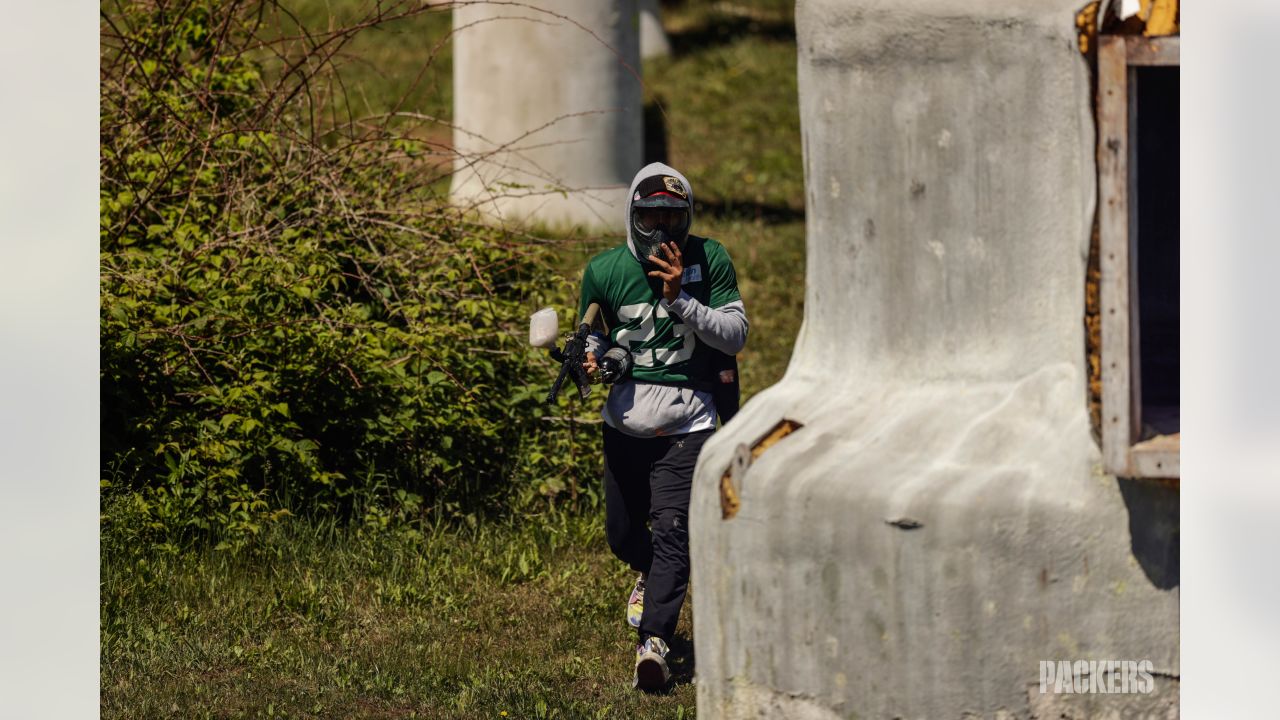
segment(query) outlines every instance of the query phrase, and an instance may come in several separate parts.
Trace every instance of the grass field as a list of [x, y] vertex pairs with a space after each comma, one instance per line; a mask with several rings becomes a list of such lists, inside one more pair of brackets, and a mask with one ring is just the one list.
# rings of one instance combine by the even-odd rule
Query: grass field
[[[668, 693], [647, 696], [630, 689], [633, 633], [622, 622], [631, 576], [605, 547], [601, 511], [578, 515], [549, 511], [543, 516], [442, 523], [415, 529], [362, 532], [318, 519], [292, 519], [247, 553], [104, 549], [101, 596], [101, 706], [103, 718], [500, 718], [682, 718], [696, 715], [688, 602], [674, 649], [677, 681]], [[673, 4], [665, 18], [676, 52], [672, 58], [644, 65], [648, 101], [662, 107], [668, 162], [690, 176], [699, 202], [693, 231], [722, 240], [732, 255], [751, 320], [750, 340], [740, 359], [746, 397], [775, 382], [784, 372], [802, 316], [804, 269], [803, 189], [790, 1], [689, 2]], [[364, 36], [348, 49], [347, 90], [370, 113], [382, 112], [403, 97], [416, 112], [447, 116], [451, 95], [447, 43], [428, 73], [419, 79], [423, 50], [448, 30], [447, 15], [432, 14]], [[585, 255], [621, 238], [562, 237], [565, 268], [580, 267]], [[321, 0], [300, 3], [298, 16], [310, 25], [323, 22], [331, 7]]]
[[[693, 715], [694, 698], [688, 645], [675, 645], [677, 682], [670, 694], [650, 696], [630, 690], [631, 633], [621, 614], [631, 577], [607, 552], [596, 517], [556, 515], [518, 524], [499, 523], [404, 534], [359, 535], [322, 522], [294, 523], [268, 540], [269, 552], [236, 556], [217, 552], [113, 559], [104, 567], [102, 593], [102, 717], [254, 718], [473, 718], [667, 718]], [[689, 637], [687, 610], [680, 634]]]

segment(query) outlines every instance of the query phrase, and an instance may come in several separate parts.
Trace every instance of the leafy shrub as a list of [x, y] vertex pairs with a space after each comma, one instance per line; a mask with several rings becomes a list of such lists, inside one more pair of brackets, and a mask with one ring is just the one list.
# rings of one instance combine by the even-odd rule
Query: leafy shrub
[[[523, 320], [537, 303], [566, 298], [567, 285], [548, 270], [548, 244], [469, 223], [446, 208], [433, 192], [450, 168], [448, 154], [387, 118], [338, 117], [332, 60], [356, 29], [272, 39], [263, 29], [278, 8], [271, 2], [227, 3], [198, 0], [174, 8], [154, 2], [126, 2], [103, 10], [101, 142], [101, 402], [104, 532], [117, 540], [174, 543], [201, 536], [241, 545], [269, 522], [291, 512], [355, 515], [374, 525], [440, 512], [470, 513], [496, 499], [530, 509], [540, 497], [578, 496], [573, 478], [595, 475], [594, 431], [581, 425], [549, 426], [530, 383], [541, 387], [547, 364], [522, 347]], [[377, 9], [356, 26], [369, 27], [426, 9], [414, 5]]]

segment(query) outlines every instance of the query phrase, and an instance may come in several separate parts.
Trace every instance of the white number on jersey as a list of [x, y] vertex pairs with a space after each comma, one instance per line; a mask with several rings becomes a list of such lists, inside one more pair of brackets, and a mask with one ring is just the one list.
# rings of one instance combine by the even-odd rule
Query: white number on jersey
[[618, 316], [620, 324], [637, 320], [641, 321], [639, 327], [632, 329], [623, 329], [618, 332], [616, 340], [618, 344], [628, 348], [633, 353], [633, 361], [636, 366], [650, 368], [681, 363], [691, 359], [696, 341], [689, 327], [679, 321], [673, 324], [673, 334], [682, 340], [679, 348], [667, 348], [636, 350], [632, 347], [655, 338], [655, 318], [666, 318], [670, 317], [666, 309], [659, 304], [653, 303], [640, 303], [619, 307]]

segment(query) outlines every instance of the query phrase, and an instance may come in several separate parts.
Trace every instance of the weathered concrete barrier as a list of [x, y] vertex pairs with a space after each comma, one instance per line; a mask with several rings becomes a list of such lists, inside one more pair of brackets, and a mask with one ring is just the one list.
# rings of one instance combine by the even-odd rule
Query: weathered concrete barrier
[[658, 0], [638, 0], [640, 42], [641, 56], [645, 59], [653, 57], [663, 57], [671, 54], [671, 46], [670, 41], [662, 25], [660, 8]]
[[[1096, 187], [1090, 77], [1072, 30], [1079, 0], [1017, 0], [1013, 2], [800, 0], [797, 10], [798, 67], [807, 195], [806, 314], [785, 379], [751, 400], [707, 445], [698, 465], [692, 503], [693, 601], [700, 718], [891, 718], [1029, 717], [1164, 716], [1177, 703], [1179, 589], [1177, 488], [1106, 476], [1087, 412], [1083, 293]], [[1040, 694], [1041, 660], [1150, 660], [1154, 686], [1149, 694]]]
[[450, 194], [454, 204], [474, 209], [492, 220], [617, 230], [621, 226], [627, 186], [642, 161], [643, 127], [636, 0], [561, 0], [528, 4], [533, 6], [490, 4], [463, 5], [454, 10], [454, 144], [458, 155]]

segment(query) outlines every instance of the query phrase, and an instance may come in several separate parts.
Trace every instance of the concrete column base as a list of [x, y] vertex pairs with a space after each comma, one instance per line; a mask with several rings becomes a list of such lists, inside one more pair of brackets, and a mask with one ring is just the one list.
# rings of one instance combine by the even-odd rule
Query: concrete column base
[[[943, 0], [800, 0], [797, 9], [798, 68], [807, 196], [805, 319], [785, 379], [752, 399], [705, 446], [695, 475], [690, 520], [699, 718], [1136, 718], [1176, 716], [1179, 667], [1179, 524], [1177, 487], [1120, 479], [1103, 473], [1087, 410], [1084, 326], [1085, 271], [1095, 202], [1094, 138], [1088, 65], [1076, 48], [1074, 0], [1028, 0], [999, 4]], [[1040, 694], [1041, 661], [1150, 661], [1154, 683], [1148, 694]], [[766, 448], [762, 443], [785, 419], [800, 426]]]

